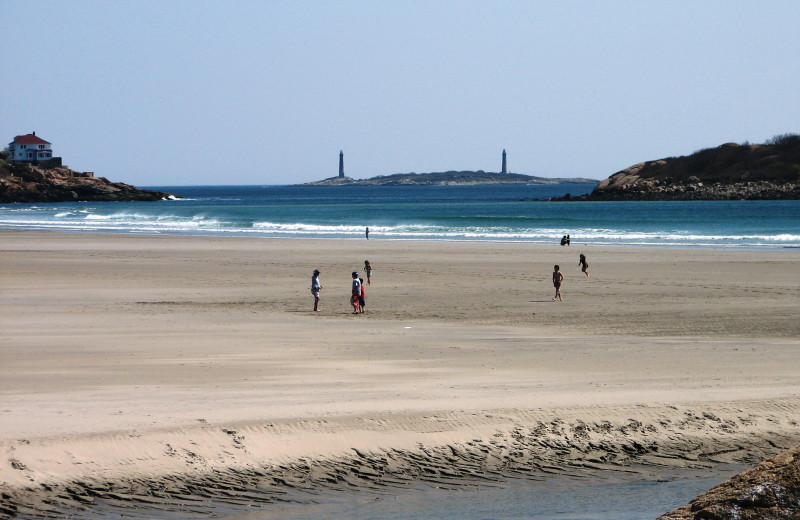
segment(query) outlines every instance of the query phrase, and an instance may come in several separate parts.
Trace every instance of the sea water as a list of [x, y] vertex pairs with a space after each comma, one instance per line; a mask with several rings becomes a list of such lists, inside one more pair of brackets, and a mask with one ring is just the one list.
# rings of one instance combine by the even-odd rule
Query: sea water
[[405, 493], [368, 496], [344, 492], [338, 497], [322, 495], [315, 504], [292, 504], [268, 506], [251, 513], [237, 513], [221, 516], [226, 520], [324, 520], [337, 519], [360, 520], [419, 520], [424, 519], [447, 520], [652, 520], [672, 509], [682, 506], [725, 479], [717, 476], [712, 478], [681, 478], [669, 481], [609, 482], [594, 483], [558, 477], [546, 482], [513, 481], [497, 486], [450, 490], [428, 489]]
[[281, 496], [281, 501], [266, 503], [259, 501], [248, 503], [243, 500], [219, 500], [196, 497], [190, 500], [185, 496], [175, 504], [164, 498], [140, 502], [99, 501], [86, 509], [65, 511], [64, 517], [76, 520], [97, 520], [115, 518], [158, 520], [190, 520], [213, 517], [228, 520], [565, 520], [652, 520], [672, 509], [685, 505], [698, 495], [742, 470], [739, 465], [705, 469], [703, 477], [697, 475], [698, 470], [666, 471], [664, 480], [637, 480], [633, 475], [622, 481], [600, 478], [596, 480], [553, 475], [541, 480], [514, 479], [490, 484], [470, 484], [463, 481], [459, 484], [441, 487], [416, 483], [392, 490], [368, 485], [363, 488], [334, 490], [321, 488], [303, 490]]
[[557, 243], [563, 235], [570, 234], [573, 245], [692, 246], [722, 248], [800, 248], [800, 201], [552, 202], [550, 198], [591, 192], [593, 184], [558, 184], [554, 185], [417, 186], [351, 186], [329, 187], [280, 186], [160, 186], [151, 188], [172, 193], [184, 198], [152, 202], [81, 202], [42, 204], [0, 204], [0, 229], [13, 229], [129, 233], [336, 239], [364, 237], [367, 226], [372, 240], [443, 240], [517, 242], [547, 244]]

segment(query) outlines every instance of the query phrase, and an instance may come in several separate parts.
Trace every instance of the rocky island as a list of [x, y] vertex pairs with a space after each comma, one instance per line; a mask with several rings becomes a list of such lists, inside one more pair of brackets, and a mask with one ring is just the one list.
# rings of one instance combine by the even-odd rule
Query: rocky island
[[455, 185], [515, 184], [550, 184], [573, 183], [596, 183], [597, 179], [573, 178], [546, 178], [514, 173], [502, 173], [479, 171], [455, 171], [424, 173], [399, 173], [374, 177], [366, 179], [354, 179], [344, 176], [334, 177], [319, 181], [302, 184], [301, 186], [372, 186]]
[[599, 183], [591, 194], [574, 197], [565, 197], [558, 200], [655, 200], [760, 200], [800, 199], [800, 135], [788, 134], [774, 137], [765, 144], [727, 143], [714, 148], [701, 150], [689, 156], [674, 157], [639, 163], [616, 173]]
[[31, 203], [85, 201], [153, 201], [165, 199], [175, 199], [180, 197], [167, 193], [141, 189], [127, 184], [111, 182], [102, 177], [95, 177], [91, 172], [78, 172], [62, 166], [46, 167], [26, 162], [8, 161], [5, 154], [0, 157], [0, 203]]

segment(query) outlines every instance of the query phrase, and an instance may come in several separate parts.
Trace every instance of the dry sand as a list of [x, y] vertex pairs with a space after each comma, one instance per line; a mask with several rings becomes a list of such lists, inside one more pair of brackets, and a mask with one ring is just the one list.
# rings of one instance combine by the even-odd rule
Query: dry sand
[[[707, 469], [718, 463], [753, 463], [800, 442], [800, 252], [537, 246], [522, 244], [291, 240], [49, 233], [0, 231], [0, 515], [59, 514], [78, 505], [148, 500], [151, 508], [190, 508], [199, 495], [240, 503], [292, 499], [289, 490], [397, 485], [416, 479], [443, 485], [458, 479], [540, 478], [550, 473], [590, 476], [632, 470], [658, 478], [673, 469]], [[362, 270], [365, 258], [374, 266], [365, 315], [352, 316], [348, 301], [351, 270]], [[310, 279], [313, 268], [322, 270], [322, 313], [313, 313]], [[552, 268], [557, 262], [564, 273], [563, 302], [553, 302]], [[591, 278], [578, 269], [578, 253], [586, 253]]]

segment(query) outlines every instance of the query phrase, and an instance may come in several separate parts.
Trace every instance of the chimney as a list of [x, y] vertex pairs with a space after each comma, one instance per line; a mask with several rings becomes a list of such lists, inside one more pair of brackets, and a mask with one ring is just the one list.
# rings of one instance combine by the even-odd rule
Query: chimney
[[35, 131], [33, 131], [32, 134], [33, 135], [35, 136]]

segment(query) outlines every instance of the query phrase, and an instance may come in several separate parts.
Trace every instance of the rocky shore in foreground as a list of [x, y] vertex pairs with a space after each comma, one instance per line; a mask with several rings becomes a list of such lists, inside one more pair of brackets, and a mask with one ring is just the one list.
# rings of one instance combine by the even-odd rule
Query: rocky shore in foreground
[[112, 182], [102, 177], [95, 177], [89, 173], [78, 172], [65, 167], [43, 168], [29, 163], [11, 162], [0, 159], [0, 203], [35, 203], [89, 201], [154, 201], [180, 198], [172, 194], [142, 189], [124, 183]]
[[765, 461], [704, 493], [685, 506], [674, 510], [660, 517], [659, 520], [698, 520], [703, 519], [714, 520], [718, 519], [757, 520], [769, 519], [776, 520], [792, 520], [800, 518], [800, 445]]

